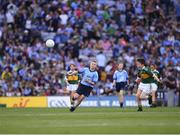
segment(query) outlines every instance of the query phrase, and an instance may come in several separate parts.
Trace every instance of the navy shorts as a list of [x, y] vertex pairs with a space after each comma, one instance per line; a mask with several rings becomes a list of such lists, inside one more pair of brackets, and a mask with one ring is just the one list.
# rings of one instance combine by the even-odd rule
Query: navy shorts
[[119, 92], [121, 91], [119, 90], [125, 90], [125, 88], [127, 84], [127, 82], [117, 82], [116, 85], [116, 91]]
[[84, 96], [88, 97], [93, 89], [92, 87], [81, 84], [79, 84], [79, 85], [76, 92], [80, 95], [84, 95]]

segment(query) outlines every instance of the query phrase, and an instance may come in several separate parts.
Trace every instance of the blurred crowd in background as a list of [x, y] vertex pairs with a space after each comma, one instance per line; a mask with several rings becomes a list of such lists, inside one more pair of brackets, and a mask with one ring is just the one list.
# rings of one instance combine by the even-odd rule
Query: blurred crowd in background
[[[119, 61], [124, 61], [125, 67], [129, 74], [130, 85], [127, 89], [127, 94], [131, 95], [136, 88], [133, 85], [137, 75], [137, 69], [135, 65], [135, 59], [138, 57], [144, 57], [146, 61], [147, 65], [151, 63], [155, 64], [160, 72], [164, 84], [161, 89], [167, 90], [171, 89], [178, 94], [180, 81], [180, 28], [180, 2], [177, 0], [0, 0], [0, 90], [0, 96], [13, 96], [68, 95], [69, 93], [65, 88], [66, 86], [64, 78], [70, 64], [74, 64], [81, 68], [88, 65], [90, 60], [96, 58], [98, 63], [98, 70], [100, 78], [98, 83], [93, 93], [95, 95], [114, 95], [112, 84], [112, 76]], [[44, 42], [48, 39], [53, 39], [55, 42], [55, 48], [47, 48]]]

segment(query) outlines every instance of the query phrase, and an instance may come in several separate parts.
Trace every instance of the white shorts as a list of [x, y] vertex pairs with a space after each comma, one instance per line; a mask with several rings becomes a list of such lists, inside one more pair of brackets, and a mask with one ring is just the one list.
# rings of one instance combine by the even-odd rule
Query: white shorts
[[70, 84], [67, 86], [67, 90], [72, 91], [76, 91], [78, 87], [78, 84]]
[[151, 91], [157, 91], [158, 87], [156, 83], [151, 83]]
[[151, 92], [151, 84], [150, 83], [146, 84], [141, 82], [140, 83], [138, 87], [138, 90], [142, 90], [143, 93], [150, 94]]

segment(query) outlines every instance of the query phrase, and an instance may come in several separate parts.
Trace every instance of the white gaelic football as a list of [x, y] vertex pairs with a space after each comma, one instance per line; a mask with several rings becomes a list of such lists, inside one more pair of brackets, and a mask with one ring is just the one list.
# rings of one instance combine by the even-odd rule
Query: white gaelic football
[[46, 46], [49, 47], [54, 47], [55, 44], [53, 40], [52, 39], [48, 39], [46, 42]]

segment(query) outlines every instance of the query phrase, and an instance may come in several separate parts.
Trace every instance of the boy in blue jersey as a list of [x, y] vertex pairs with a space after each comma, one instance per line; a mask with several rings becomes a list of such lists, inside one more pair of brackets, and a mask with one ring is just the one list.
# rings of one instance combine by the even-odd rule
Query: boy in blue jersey
[[[84, 99], [84, 98], [89, 96], [94, 87], [94, 86], [98, 80], [98, 74], [96, 70], [97, 65], [96, 61], [92, 61], [91, 63], [90, 61], [90, 67], [88, 68], [84, 68], [80, 70], [79, 71], [80, 74], [82, 74], [82, 80], [81, 80], [76, 92], [72, 95], [70, 97], [71, 103], [73, 104], [70, 109], [71, 112], [73, 112], [80, 104]], [[77, 100], [77, 101], [74, 105], [74, 101]], [[74, 74], [78, 73], [77, 72], [77, 71], [73, 73]]]
[[113, 79], [113, 86], [116, 86], [116, 89], [117, 95], [119, 99], [120, 107], [122, 108], [123, 106], [124, 96], [123, 96], [125, 88], [126, 84], [127, 86], [128, 80], [128, 73], [127, 73], [125, 69], [124, 71], [124, 65], [123, 63], [119, 63], [118, 65], [118, 69], [114, 72]]

